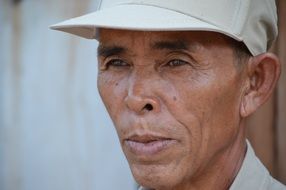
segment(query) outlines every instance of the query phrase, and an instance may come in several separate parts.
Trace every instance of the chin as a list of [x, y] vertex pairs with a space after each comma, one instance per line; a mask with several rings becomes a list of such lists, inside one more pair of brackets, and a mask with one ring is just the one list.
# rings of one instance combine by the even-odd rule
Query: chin
[[173, 168], [172, 165], [165, 165], [145, 164], [131, 164], [130, 166], [133, 176], [138, 184], [147, 188], [149, 188], [159, 190], [163, 190], [172, 189], [179, 184], [181, 180], [180, 179], [182, 175], [183, 172], [177, 172], [177, 169], [174, 170], [174, 166]]

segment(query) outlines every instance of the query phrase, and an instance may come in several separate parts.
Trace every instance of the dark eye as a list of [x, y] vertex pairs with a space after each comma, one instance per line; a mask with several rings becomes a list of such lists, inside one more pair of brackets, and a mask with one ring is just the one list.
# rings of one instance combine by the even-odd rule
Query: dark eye
[[187, 62], [179, 59], [175, 59], [170, 61], [167, 63], [167, 66], [175, 67], [176, 66], [180, 66], [188, 64]]
[[110, 60], [107, 64], [108, 67], [112, 66], [113, 67], [125, 67], [130, 65], [122, 60], [118, 59], [112, 59], [114, 60]]

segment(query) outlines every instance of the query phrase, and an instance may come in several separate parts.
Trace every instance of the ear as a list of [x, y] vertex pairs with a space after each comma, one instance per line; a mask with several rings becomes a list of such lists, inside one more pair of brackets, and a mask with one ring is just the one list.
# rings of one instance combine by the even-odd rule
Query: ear
[[246, 67], [247, 71], [247, 77], [245, 89], [242, 99], [240, 110], [241, 117], [246, 117], [256, 111], [260, 106], [266, 102], [272, 93], [274, 89], [278, 79], [280, 75], [281, 66], [279, 60], [274, 54], [270, 53], [264, 53], [249, 59]]

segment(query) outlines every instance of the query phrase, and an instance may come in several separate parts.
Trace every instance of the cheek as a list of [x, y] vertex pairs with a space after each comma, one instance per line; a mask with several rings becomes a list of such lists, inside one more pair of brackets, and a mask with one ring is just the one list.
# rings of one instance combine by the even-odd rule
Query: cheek
[[231, 141], [236, 133], [239, 119], [239, 91], [237, 88], [239, 85], [239, 81], [234, 76], [228, 80], [222, 80], [218, 77], [215, 78], [217, 79], [204, 77], [204, 80], [188, 81], [180, 81], [180, 83], [176, 83], [174, 88], [178, 95], [176, 95], [176, 103], [169, 109], [173, 116], [181, 123], [183, 123], [185, 132], [184, 138], [187, 146], [197, 155], [196, 158], [197, 161], [207, 159], [205, 158], [210, 157], [213, 153], [227, 144]]
[[111, 117], [113, 121], [118, 114], [119, 112], [119, 109], [122, 103], [124, 98], [125, 92], [124, 84], [125, 84], [124, 80], [118, 78], [110, 75], [108, 74], [99, 74], [98, 77], [98, 87], [99, 93], [106, 108]]
[[162, 101], [162, 106], [166, 106], [161, 110], [165, 113], [169, 113], [167, 119], [170, 119], [169, 123], [174, 123], [173, 133], [176, 133], [178, 138], [181, 142], [182, 148], [181, 146], [179, 156], [174, 157], [174, 163], [176, 163], [171, 173], [176, 173], [176, 175], [181, 176], [180, 174], [184, 174], [196, 171], [196, 167], [197, 168], [202, 157], [200, 151], [201, 151], [203, 135], [203, 119], [207, 110], [206, 106], [209, 103], [203, 101], [210, 101], [203, 97], [205, 91], [201, 90], [201, 88], [196, 88], [193, 81], [188, 81], [183, 77], [179, 77], [181, 78], [177, 78], [166, 80], [160, 84], [160, 88], [157, 89]]

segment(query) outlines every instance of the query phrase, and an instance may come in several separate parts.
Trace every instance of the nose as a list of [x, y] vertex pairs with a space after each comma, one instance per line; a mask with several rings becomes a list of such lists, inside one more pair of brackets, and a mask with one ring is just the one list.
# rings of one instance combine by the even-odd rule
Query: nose
[[160, 101], [152, 89], [154, 89], [154, 86], [152, 86], [152, 81], [151, 83], [149, 79], [138, 77], [133, 77], [129, 82], [128, 93], [124, 100], [127, 107], [132, 111], [140, 115], [152, 112], [154, 113], [159, 111], [160, 109]]
[[130, 110], [136, 112], [134, 113], [141, 115], [150, 112], [158, 112], [159, 110], [159, 101], [154, 97], [147, 97], [141, 96], [129, 95], [125, 98], [125, 102], [127, 106]]

